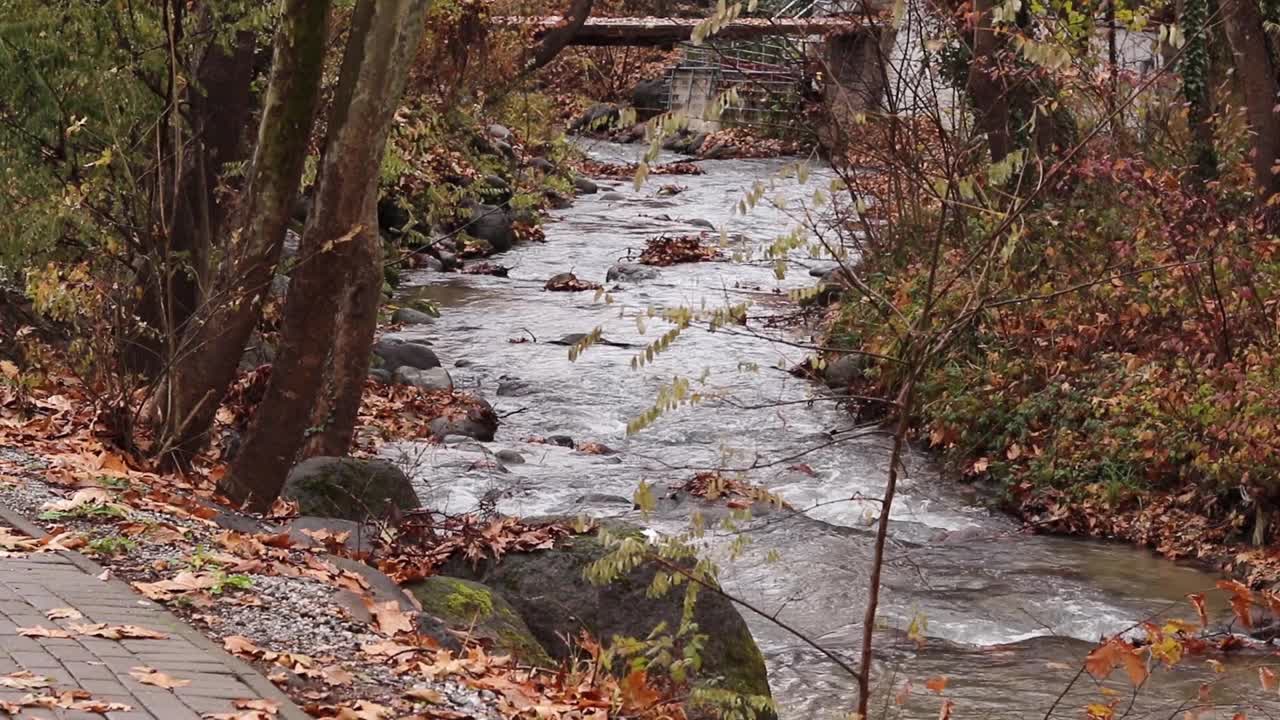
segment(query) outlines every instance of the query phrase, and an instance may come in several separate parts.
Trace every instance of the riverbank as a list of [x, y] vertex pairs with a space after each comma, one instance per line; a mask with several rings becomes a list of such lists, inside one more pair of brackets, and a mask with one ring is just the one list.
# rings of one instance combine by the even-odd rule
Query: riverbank
[[[1277, 419], [1272, 400], [1279, 390], [1271, 304], [1280, 280], [1269, 260], [1277, 241], [1248, 220], [1250, 210], [1235, 206], [1227, 189], [1212, 196], [1191, 191], [1172, 170], [1095, 155], [1079, 161], [1059, 184], [1069, 192], [1048, 195], [1022, 218], [1020, 235], [1006, 247], [1008, 268], [998, 286], [964, 272], [962, 254], [944, 255], [940, 273], [955, 278], [951, 298], [977, 298], [988, 307], [960, 323], [953, 341], [929, 361], [916, 387], [915, 437], [938, 453], [951, 475], [995, 487], [1005, 507], [1037, 531], [1120, 540], [1151, 548], [1169, 558], [1202, 562], [1261, 587], [1280, 581], [1280, 556], [1273, 550], [1280, 528], [1273, 520], [1280, 484]], [[857, 271], [877, 297], [895, 299], [895, 314], [909, 318], [920, 309], [929, 272], [927, 234], [899, 231], [867, 251]], [[898, 323], [884, 320], [875, 303], [858, 302], [852, 294], [829, 315], [824, 346], [893, 355]], [[885, 397], [900, 378], [893, 365], [847, 357], [839, 364], [850, 371], [832, 383], [862, 397]], [[938, 325], [952, 321], [945, 299]], [[876, 413], [875, 403], [863, 404], [856, 411]]]

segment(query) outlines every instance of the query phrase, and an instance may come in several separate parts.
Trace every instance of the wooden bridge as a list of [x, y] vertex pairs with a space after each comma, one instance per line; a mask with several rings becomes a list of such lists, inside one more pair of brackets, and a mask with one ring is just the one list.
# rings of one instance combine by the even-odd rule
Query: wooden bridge
[[[636, 17], [590, 17], [574, 35], [569, 44], [585, 46], [669, 46], [691, 40], [695, 29], [703, 20], [696, 18]], [[717, 40], [738, 40], [774, 36], [818, 36], [851, 32], [882, 24], [883, 18], [878, 15], [872, 18], [860, 16], [834, 16], [810, 18], [738, 18], [723, 24], [711, 39]], [[535, 35], [540, 35], [565, 25], [565, 19], [559, 16], [535, 17], [492, 17], [492, 22], [499, 25], [534, 27]]]

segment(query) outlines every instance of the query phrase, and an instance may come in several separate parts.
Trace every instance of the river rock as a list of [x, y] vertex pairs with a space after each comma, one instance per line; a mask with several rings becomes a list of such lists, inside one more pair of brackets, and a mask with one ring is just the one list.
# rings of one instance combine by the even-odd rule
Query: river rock
[[442, 271], [451, 271], [459, 269], [461, 265], [456, 255], [444, 249], [437, 249], [434, 255], [440, 262]]
[[424, 312], [411, 308], [398, 308], [392, 315], [392, 323], [409, 325], [422, 324], [429, 324], [434, 322], [435, 318]]
[[685, 223], [692, 226], [715, 230], [715, 225], [711, 222], [701, 218], [692, 218], [684, 220]]
[[378, 200], [377, 211], [377, 216], [379, 228], [382, 232], [392, 235], [398, 235], [402, 233], [404, 228], [412, 219], [411, 213], [392, 198], [384, 197]]
[[666, 111], [668, 92], [666, 80], [662, 77], [640, 80], [631, 91], [631, 102], [636, 112], [636, 118], [640, 121], [647, 120]]
[[388, 371], [382, 368], [370, 368], [368, 377], [377, 384], [382, 385], [388, 385], [392, 384], [392, 374]]
[[380, 368], [392, 374], [397, 368], [404, 367], [419, 369], [428, 369], [442, 366], [439, 359], [431, 348], [421, 343], [387, 339], [382, 339], [375, 343], [372, 350], [373, 354], [381, 360]]
[[618, 262], [609, 268], [606, 275], [606, 282], [636, 282], [655, 279], [660, 276], [660, 271], [654, 267], [638, 263]]
[[496, 392], [499, 397], [519, 397], [528, 395], [533, 392], [533, 386], [526, 381], [515, 379], [504, 379], [500, 381]]
[[573, 200], [553, 189], [546, 189], [543, 194], [549, 208], [554, 209], [565, 209], [572, 206]]
[[296, 465], [289, 471], [281, 496], [298, 503], [300, 514], [360, 521], [401, 511], [418, 509], [421, 505], [409, 479], [400, 468], [391, 463], [381, 460], [329, 457], [311, 457]]
[[392, 375], [395, 384], [409, 386], [422, 390], [433, 391], [450, 391], [454, 389], [453, 381], [447, 370], [441, 367], [426, 369], [419, 369], [403, 366], [396, 369]]
[[495, 453], [495, 458], [499, 461], [508, 465], [519, 464], [523, 464], [527, 461], [519, 452], [509, 449], [504, 449]]
[[464, 229], [467, 234], [476, 239], [486, 241], [494, 252], [504, 252], [511, 249], [515, 241], [514, 228], [514, 219], [505, 208], [472, 201], [469, 205], [470, 210], [469, 221]]
[[515, 158], [515, 152], [513, 146], [509, 143], [503, 140], [498, 140], [496, 139], [492, 141], [492, 148], [499, 154], [508, 158]]
[[591, 180], [585, 177], [575, 175], [573, 179], [573, 185], [577, 194], [593, 194], [598, 192], [598, 185]]
[[706, 133], [683, 130], [663, 140], [662, 147], [667, 150], [686, 155], [696, 155], [707, 137]]
[[861, 378], [868, 365], [866, 356], [854, 353], [847, 353], [828, 362], [823, 371], [823, 380], [827, 386], [833, 389], [846, 390], [857, 380]]
[[576, 443], [570, 436], [564, 435], [554, 435], [544, 438], [547, 444], [555, 445], [572, 449], [576, 447]]
[[626, 196], [617, 192], [607, 192], [600, 195], [600, 198], [606, 201], [614, 202], [626, 200]]
[[555, 165], [545, 158], [538, 157], [528, 161], [528, 167], [544, 174], [550, 174], [556, 171]]
[[423, 613], [440, 619], [449, 627], [465, 632], [491, 645], [496, 654], [511, 654], [524, 663], [547, 668], [556, 667], [555, 663], [532, 633], [519, 613], [505, 597], [479, 582], [436, 574], [407, 587], [421, 605]]
[[618, 108], [612, 104], [598, 103], [589, 108], [571, 123], [569, 129], [573, 132], [584, 132], [591, 133], [607, 130], [609, 126], [617, 121], [620, 115]]
[[498, 419], [490, 404], [481, 398], [468, 396], [469, 402], [459, 404], [450, 408], [450, 414], [432, 419], [428, 424], [428, 428], [436, 438], [442, 439], [448, 436], [459, 435], [486, 442], [493, 440], [498, 424]]
[[490, 137], [500, 140], [507, 141], [511, 139], [513, 133], [507, 128], [500, 124], [495, 123], [488, 126], [487, 131]]
[[[613, 550], [597, 535], [579, 535], [563, 539], [552, 549], [528, 553], [507, 553], [499, 562], [484, 560], [475, 565], [459, 557], [446, 563], [444, 573], [481, 582], [506, 598], [524, 619], [532, 634], [555, 659], [568, 660], [576, 650], [565, 642], [585, 631], [604, 642], [616, 636], [644, 639], [662, 622], [670, 633], [678, 629], [683, 610], [684, 585], [678, 586], [661, 597], [649, 597], [657, 567], [645, 562], [609, 582], [597, 585], [585, 577], [591, 567]], [[698, 594], [693, 617], [706, 641], [701, 654], [702, 666], [694, 682], [744, 695], [770, 697], [770, 691], [763, 657], [741, 615], [728, 598], [706, 591]], [[643, 537], [640, 528], [607, 519], [601, 523], [613, 536]]]

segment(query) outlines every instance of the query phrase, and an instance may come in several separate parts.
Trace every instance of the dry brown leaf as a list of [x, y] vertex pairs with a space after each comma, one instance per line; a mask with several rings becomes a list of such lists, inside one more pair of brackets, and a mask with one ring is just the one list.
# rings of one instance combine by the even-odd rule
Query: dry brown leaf
[[189, 685], [191, 681], [184, 679], [178, 679], [149, 667], [143, 666], [131, 668], [130, 675], [141, 683], [155, 686], [167, 689], [172, 689]]
[[940, 693], [944, 691], [948, 683], [948, 678], [945, 676], [937, 676], [928, 679], [925, 684], [926, 688], [930, 691], [936, 693]]
[[328, 684], [336, 686], [346, 686], [354, 683], [354, 677], [351, 672], [337, 665], [331, 665], [322, 669], [322, 677]]
[[65, 630], [58, 628], [47, 628], [43, 626], [34, 626], [32, 627], [18, 628], [17, 632], [20, 636], [29, 637], [58, 638], [70, 638], [71, 634]]
[[69, 619], [82, 619], [84, 614], [73, 608], [65, 607], [63, 608], [56, 608], [48, 610], [45, 614], [50, 620]]
[[223, 643], [224, 649], [235, 655], [254, 657], [262, 654], [263, 650], [257, 646], [248, 639], [242, 636], [232, 635], [224, 638]]
[[377, 628], [382, 634], [393, 636], [400, 632], [408, 632], [414, 627], [413, 620], [410, 614], [400, 609], [398, 603], [393, 600], [378, 604], [366, 596], [363, 603], [373, 616]]
[[22, 690], [29, 690], [50, 687], [52, 683], [51, 679], [47, 677], [35, 675], [29, 671], [23, 670], [5, 675], [0, 675], [0, 687]]
[[421, 701], [433, 704], [443, 704], [447, 701], [443, 694], [431, 688], [424, 686], [414, 686], [404, 692], [404, 697], [414, 700]]

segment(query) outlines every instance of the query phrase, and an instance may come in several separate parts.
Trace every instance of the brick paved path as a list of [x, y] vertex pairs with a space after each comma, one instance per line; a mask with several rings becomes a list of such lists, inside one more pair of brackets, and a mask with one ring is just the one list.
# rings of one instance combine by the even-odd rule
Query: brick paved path
[[[59, 552], [0, 558], [0, 676], [23, 670], [52, 679], [52, 692], [78, 688], [91, 692], [94, 700], [123, 703], [133, 707], [131, 711], [106, 714], [113, 720], [195, 720], [205, 713], [232, 713], [234, 700], [264, 698], [282, 703], [279, 716], [290, 720], [308, 717], [264, 678], [155, 603], [140, 596], [119, 580], [102, 581], [93, 573], [99, 569], [79, 554]], [[167, 640], [114, 640], [72, 634], [71, 638], [24, 637], [18, 634], [18, 628], [38, 626], [67, 628], [72, 623], [132, 624], [167, 634]], [[147, 666], [178, 679], [189, 680], [191, 684], [171, 690], [140, 683], [129, 674], [132, 668]], [[97, 713], [27, 708], [17, 716], [23, 720], [41, 718], [103, 718]], [[45, 612], [55, 608], [74, 608], [85, 616], [77, 620], [50, 620]], [[28, 534], [36, 534], [6, 511], [0, 513], [0, 525], [14, 526]], [[0, 686], [0, 701], [17, 702], [26, 692]]]

